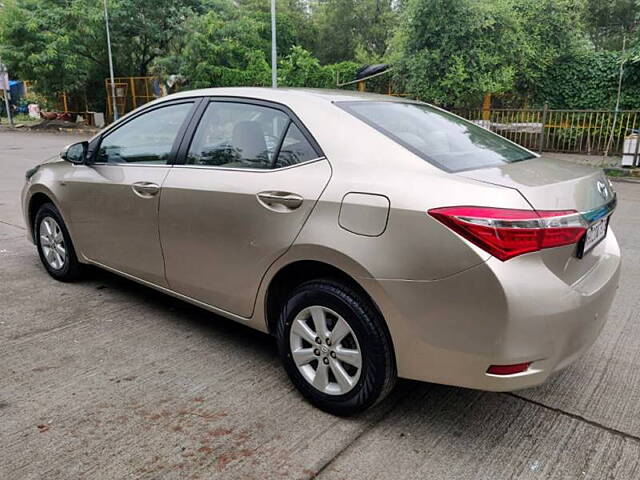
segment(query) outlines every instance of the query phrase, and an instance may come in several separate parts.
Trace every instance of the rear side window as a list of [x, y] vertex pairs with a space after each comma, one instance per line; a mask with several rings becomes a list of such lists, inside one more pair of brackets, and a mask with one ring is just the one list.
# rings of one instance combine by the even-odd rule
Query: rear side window
[[242, 168], [265, 169], [271, 168], [279, 141], [288, 124], [288, 116], [279, 110], [251, 104], [224, 102], [211, 102], [204, 113], [197, 128], [187, 156], [187, 164], [206, 166], [223, 166], [229, 168]]
[[451, 114], [423, 104], [399, 102], [380, 102], [357, 101], [353, 102], [337, 102], [337, 105], [378, 130], [425, 160], [446, 171], [453, 172], [496, 166], [528, 159], [536, 157], [530, 152], [485, 129]]
[[320, 157], [307, 140], [300, 129], [292, 120], [289, 115], [280, 109], [258, 104], [227, 101], [211, 101], [199, 121], [187, 154], [186, 165], [215, 166], [229, 168], [256, 169], [267, 169], [280, 168], [293, 165]]
[[299, 129], [294, 123], [290, 123], [286, 134], [283, 140], [275, 166], [277, 168], [289, 166], [318, 158], [318, 155]]

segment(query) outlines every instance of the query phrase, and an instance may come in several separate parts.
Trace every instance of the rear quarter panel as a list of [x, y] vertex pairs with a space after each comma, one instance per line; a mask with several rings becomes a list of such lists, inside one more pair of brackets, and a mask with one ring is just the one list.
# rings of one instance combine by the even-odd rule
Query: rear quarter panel
[[[430, 208], [459, 205], [490, 205], [498, 207], [531, 209], [529, 205], [516, 190], [484, 183], [443, 172], [336, 106], [332, 106], [316, 116], [309, 113], [307, 121], [304, 110], [298, 114], [319, 142], [332, 166], [333, 177], [294, 244], [311, 249], [315, 246], [340, 252], [364, 268], [367, 276], [375, 278], [431, 280], [445, 277], [487, 260], [489, 255], [452, 232], [427, 214]], [[359, 235], [341, 227], [338, 223], [342, 201], [349, 202], [348, 194], [353, 192], [376, 194], [388, 198], [390, 207], [387, 226], [380, 236]]]

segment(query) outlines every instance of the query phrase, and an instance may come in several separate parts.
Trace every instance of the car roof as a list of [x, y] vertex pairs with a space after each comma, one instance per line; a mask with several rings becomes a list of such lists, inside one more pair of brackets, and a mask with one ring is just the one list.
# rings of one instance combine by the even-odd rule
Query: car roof
[[219, 96], [240, 97], [267, 100], [286, 104], [287, 103], [293, 101], [297, 102], [305, 99], [331, 102], [352, 101], [383, 101], [404, 102], [411, 101], [400, 97], [364, 92], [359, 92], [350, 90], [299, 88], [239, 87], [223, 87], [221, 88], [210, 88], [184, 91], [161, 98], [164, 100], [176, 99], [185, 97], [202, 96]]

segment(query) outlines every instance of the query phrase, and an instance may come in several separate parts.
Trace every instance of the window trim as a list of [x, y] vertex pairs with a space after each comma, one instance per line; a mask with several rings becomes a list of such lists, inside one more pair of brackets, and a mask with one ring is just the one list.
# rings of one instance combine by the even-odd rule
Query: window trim
[[[187, 98], [174, 99], [166, 101], [162, 101], [142, 109], [134, 114], [129, 116], [123, 117], [123, 120], [115, 123], [99, 134], [98, 141], [93, 149], [89, 154], [89, 165], [112, 166], [165, 167], [172, 167], [176, 162], [177, 156], [187, 128], [191, 123], [195, 114], [202, 102], [202, 97], [185, 97]], [[169, 155], [169, 160], [164, 164], [155, 164], [132, 162], [112, 163], [95, 161], [103, 140], [113, 133], [133, 120], [138, 118], [146, 114], [162, 108], [189, 103], [193, 104], [187, 113], [177, 133], [172, 145]]]
[[200, 165], [186, 164], [180, 165], [174, 164], [171, 168], [190, 169], [200, 169], [217, 170], [233, 172], [239, 172], [262, 173], [267, 174], [308, 165], [317, 162], [326, 160], [326, 157], [322, 156], [292, 165], [272, 169], [270, 168], [248, 168], [228, 167], [220, 166]]
[[540, 156], [528, 149], [486, 128], [472, 122], [444, 109], [423, 102], [413, 101], [339, 101], [333, 103], [342, 110], [356, 118], [396, 143], [400, 146], [408, 150], [426, 162], [448, 173], [458, 173], [485, 168], [490, 168], [490, 166], [472, 167], [461, 169], [452, 169], [437, 161], [428, 155], [415, 148], [388, 130], [376, 124], [364, 116], [350, 108], [349, 106], [366, 103], [379, 103], [408, 104], [420, 106], [425, 106], [440, 112], [446, 115], [450, 115], [465, 122], [480, 128], [530, 154], [531, 158], [526, 158], [512, 163], [534, 159]]
[[[304, 138], [306, 139], [306, 137], [302, 131], [294, 121], [290, 121], [287, 126], [283, 133], [281, 140], [276, 151], [277, 153], [274, 157], [272, 164], [271, 170], [278, 170], [295, 167], [295, 166], [304, 164], [321, 159], [326, 158], [325, 156], [315, 157], [305, 161], [296, 163], [292, 165], [287, 165], [280, 167], [276, 167], [277, 162], [286, 138], [292, 125], [298, 129], [302, 133]], [[314, 148], [310, 142], [309, 145]], [[316, 153], [317, 156], [317, 150]]]
[[[243, 172], [272, 172], [295, 167], [327, 158], [318, 143], [303, 123], [289, 107], [281, 103], [248, 97], [220, 96], [205, 96], [194, 113], [192, 120], [186, 130], [174, 163], [174, 167], [187, 168], [197, 168], [214, 169]], [[278, 110], [284, 113], [289, 119], [287, 126], [283, 131], [282, 138], [274, 153], [274, 161], [271, 168], [260, 169], [256, 168], [239, 168], [219, 166], [186, 164], [186, 159], [197, 129], [207, 109], [211, 103], [236, 103], [254, 105]], [[297, 164], [284, 167], [274, 168], [284, 137], [292, 123], [298, 127], [315, 152], [318, 157]]]
[[[290, 116], [286, 125], [284, 129], [274, 152], [273, 158], [269, 170], [275, 170], [278, 159], [279, 156], [286, 137], [287, 136], [292, 123]], [[316, 154], [317, 156], [317, 151]]]

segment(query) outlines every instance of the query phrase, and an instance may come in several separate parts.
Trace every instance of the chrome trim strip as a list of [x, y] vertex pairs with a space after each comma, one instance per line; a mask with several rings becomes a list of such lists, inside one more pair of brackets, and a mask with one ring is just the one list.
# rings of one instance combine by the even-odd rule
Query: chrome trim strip
[[584, 212], [579, 212], [582, 216], [588, 223], [590, 225], [594, 223], [600, 219], [610, 214], [614, 211], [617, 205], [617, 194], [614, 194], [614, 198], [604, 205], [588, 211]]
[[122, 167], [127, 166], [131, 167], [135, 166], [139, 167], [168, 168], [172, 167], [173, 165], [169, 163], [161, 164], [154, 164], [139, 162], [141, 163], [133, 162], [126, 162], [120, 163], [110, 162], [112, 163], [104, 162], [93, 162], [82, 165], [90, 167], [93, 166], [99, 166]]
[[255, 168], [237, 168], [218, 166], [186, 164], [178, 165], [173, 165], [173, 168], [207, 169], [214, 170], [234, 171], [249, 172], [260, 172], [264, 173], [281, 171], [313, 163], [324, 160], [326, 160], [326, 157], [322, 156], [316, 158], [285, 167], [275, 168], [267, 168], [263, 169]]
[[284, 167], [276, 168], [267, 168], [263, 169], [253, 168], [234, 168], [218, 166], [185, 164], [154, 164], [130, 162], [131, 163], [117, 163], [95, 162], [87, 164], [82, 164], [85, 166], [102, 166], [125, 167], [130, 167], [134, 166], [143, 167], [152, 167], [157, 168], [161, 167], [170, 168], [180, 168], [203, 169], [235, 171], [258, 172], [274, 172], [293, 168], [324, 160], [326, 160], [326, 156], [322, 156], [302, 162]]

